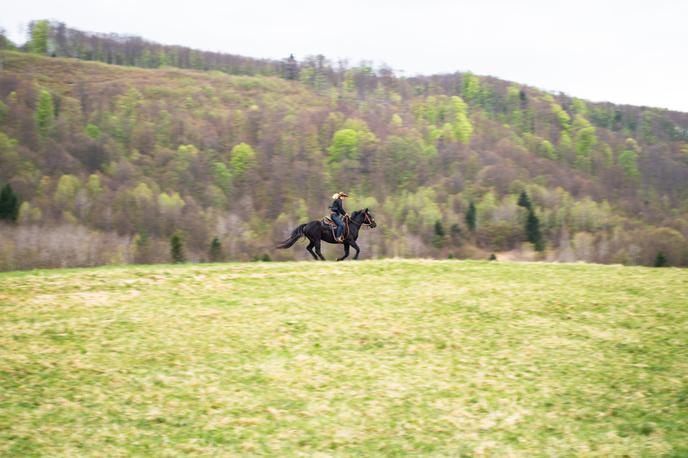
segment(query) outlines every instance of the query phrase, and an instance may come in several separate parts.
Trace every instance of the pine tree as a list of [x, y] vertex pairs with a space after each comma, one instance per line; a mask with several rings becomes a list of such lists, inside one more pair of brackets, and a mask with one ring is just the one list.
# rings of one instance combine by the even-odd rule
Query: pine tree
[[465, 216], [465, 220], [466, 224], [471, 231], [475, 231], [476, 225], [476, 208], [473, 202], [470, 202], [469, 207], [467, 211]]
[[526, 234], [527, 240], [533, 244], [536, 251], [544, 251], [544, 245], [540, 231], [539, 220], [535, 214], [532, 208], [529, 209], [526, 223]]
[[529, 198], [526, 192], [522, 191], [519, 196], [519, 198], [517, 204], [522, 207], [527, 209], [530, 210], [532, 206]]
[[222, 250], [221, 243], [218, 237], [214, 237], [211, 242], [209, 252], [209, 258], [210, 262], [217, 262], [222, 261]]
[[445, 231], [441, 221], [437, 220], [434, 227], [434, 234], [432, 239], [432, 243], [434, 247], [440, 249], [444, 246], [445, 238]]
[[284, 78], [288, 80], [299, 80], [299, 71], [298, 64], [292, 53], [289, 57], [286, 61], [284, 65]]
[[181, 263], [185, 262], [184, 248], [183, 245], [183, 238], [181, 233], [177, 231], [171, 236], [170, 240], [171, 258], [174, 263]]
[[12, 222], [16, 221], [18, 217], [20, 204], [17, 196], [12, 189], [11, 185], [9, 183], [4, 186], [0, 192], [0, 220], [4, 220]]
[[654, 263], [654, 267], [665, 267], [668, 265], [667, 260], [663, 252], [658, 252]]

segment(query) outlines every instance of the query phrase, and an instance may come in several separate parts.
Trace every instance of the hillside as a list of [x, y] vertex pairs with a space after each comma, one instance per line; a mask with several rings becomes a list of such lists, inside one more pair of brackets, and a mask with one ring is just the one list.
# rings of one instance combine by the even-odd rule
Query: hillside
[[[305, 259], [305, 250], [277, 253], [271, 248], [298, 223], [324, 216], [333, 191], [346, 190], [354, 196], [347, 208], [371, 207], [381, 229], [363, 234], [364, 256], [486, 257], [493, 251], [514, 258], [653, 265], [661, 257], [670, 265], [688, 265], [688, 114], [650, 108], [596, 104], [506, 81], [464, 73], [409, 78], [397, 77], [388, 70], [359, 66], [334, 69], [322, 58], [307, 59], [290, 67], [218, 57], [197, 54], [197, 68], [212, 68], [216, 60], [218, 70], [127, 67], [6, 50], [0, 52], [0, 186], [10, 182], [21, 203], [17, 224], [3, 225], [0, 246], [0, 269], [169, 261], [168, 239], [175, 232], [183, 235], [188, 260], [206, 260], [212, 239], [220, 241], [222, 259]], [[520, 193], [527, 193], [540, 230], [543, 252], [533, 253], [525, 227], [529, 211], [517, 204]], [[474, 225], [465, 218], [472, 203], [477, 211]], [[106, 54], [91, 53], [80, 57], [108, 59]], [[228, 74], [244, 72], [255, 67], [255, 76]]]
[[135, 266], [0, 274], [0, 455], [7, 456], [293, 456], [306, 455], [367, 456], [426, 455], [439, 456], [684, 456], [688, 451], [688, 425], [686, 421], [688, 354], [685, 332], [688, 321], [688, 276], [685, 270], [595, 265], [396, 260], [349, 263], [246, 263], [185, 266]]

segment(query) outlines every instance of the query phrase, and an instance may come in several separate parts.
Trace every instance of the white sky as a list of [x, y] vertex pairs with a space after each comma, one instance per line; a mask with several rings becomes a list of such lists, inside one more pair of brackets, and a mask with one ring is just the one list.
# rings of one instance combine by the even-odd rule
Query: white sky
[[688, 112], [688, 0], [466, 0], [460, 1], [438, 0], [352, 0], [335, 2], [327, 0], [217, 0], [58, 0], [7, 0], [0, 13], [0, 25], [16, 43], [25, 41], [27, 23], [34, 19], [55, 19], [82, 30], [136, 35], [164, 44], [176, 44], [255, 57], [283, 58], [293, 52], [298, 60], [309, 54], [322, 54], [334, 61], [344, 57], [355, 63], [362, 59], [386, 64], [408, 76], [469, 70], [477, 74], [490, 75], [549, 90], [561, 91], [589, 100], [661, 107]]

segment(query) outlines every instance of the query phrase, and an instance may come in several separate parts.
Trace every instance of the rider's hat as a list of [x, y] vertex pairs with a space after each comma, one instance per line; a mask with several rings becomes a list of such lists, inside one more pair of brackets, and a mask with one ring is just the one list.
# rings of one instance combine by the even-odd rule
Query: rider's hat
[[338, 192], [333, 195], [332, 198], [335, 199], [342, 197], [349, 197], [347, 196], [349, 195], [344, 192]]

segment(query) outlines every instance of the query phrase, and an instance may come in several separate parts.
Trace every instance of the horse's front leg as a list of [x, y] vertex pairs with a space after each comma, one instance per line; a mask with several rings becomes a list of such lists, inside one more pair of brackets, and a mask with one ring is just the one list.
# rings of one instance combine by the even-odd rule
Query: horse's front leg
[[[353, 259], [356, 260], [357, 260], [359, 256], [360, 250], [356, 242], [356, 241], [351, 240], [353, 241], [350, 241], [351, 246], [355, 249], [356, 252]], [[348, 254], [348, 246], [347, 248], [347, 256]]]
[[340, 258], [337, 259], [337, 261], [341, 261], [348, 257], [349, 255], [350, 250], [350, 246], [349, 242], [344, 242], [344, 255]]

